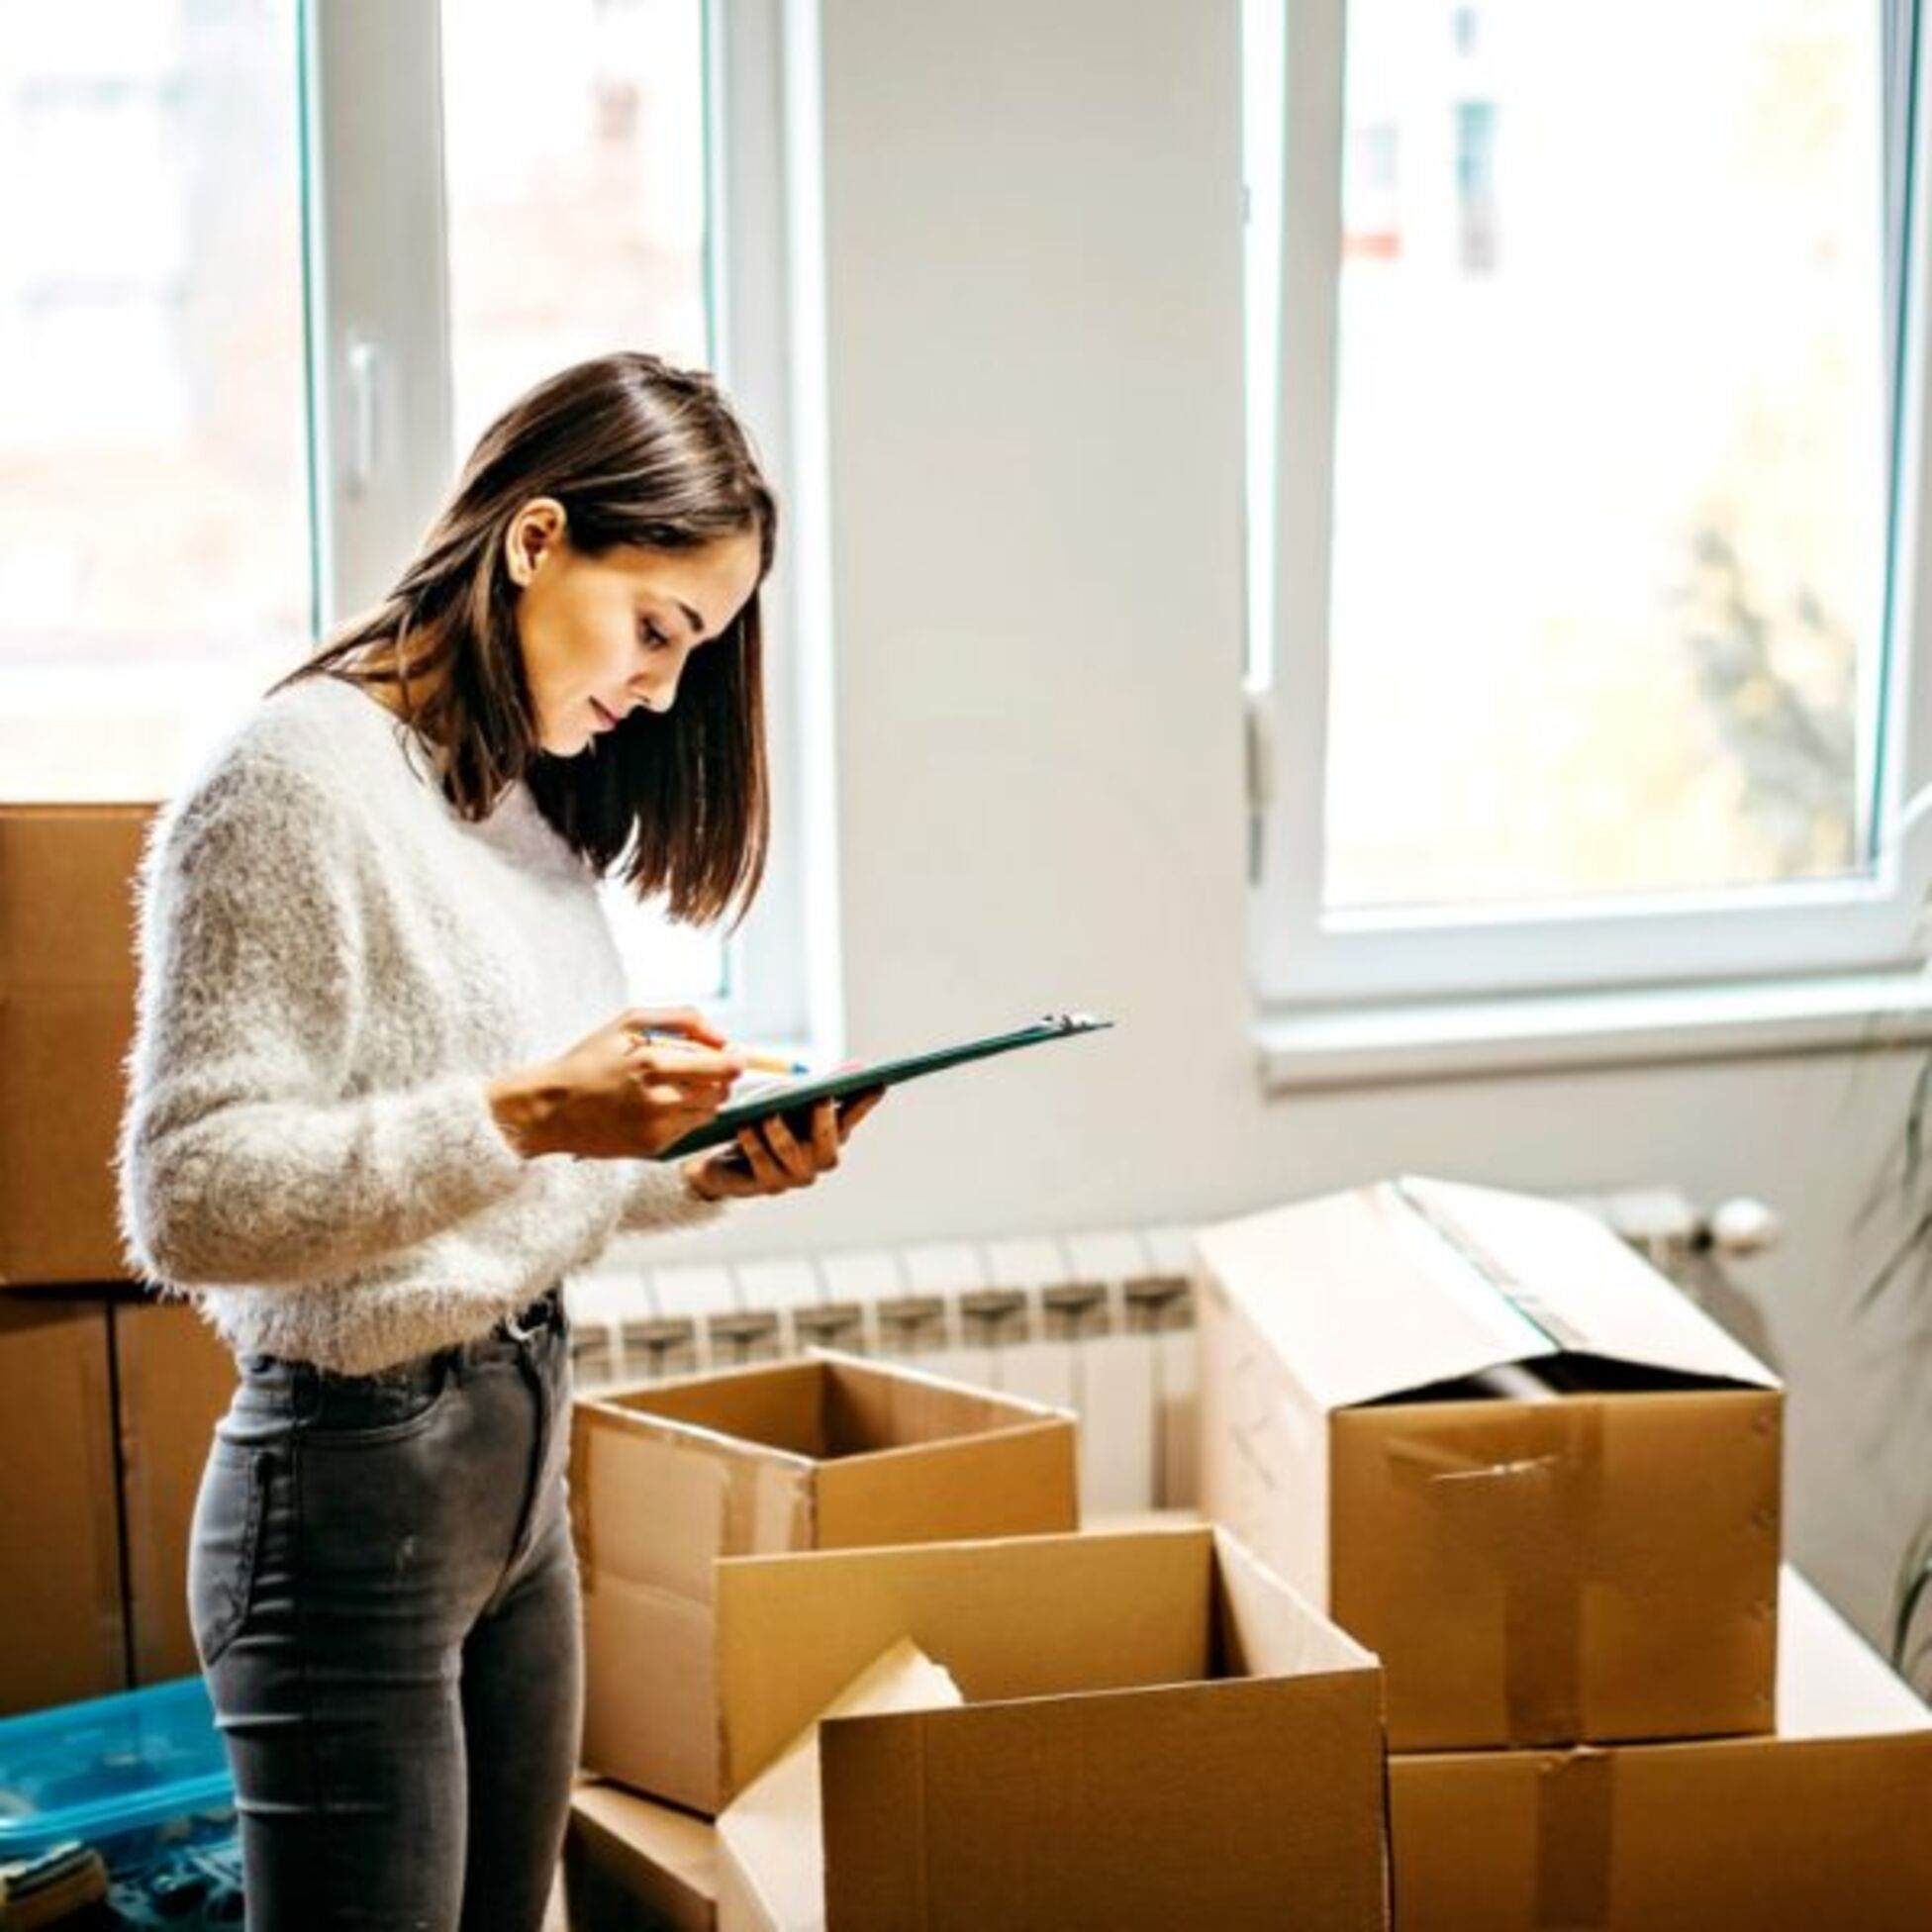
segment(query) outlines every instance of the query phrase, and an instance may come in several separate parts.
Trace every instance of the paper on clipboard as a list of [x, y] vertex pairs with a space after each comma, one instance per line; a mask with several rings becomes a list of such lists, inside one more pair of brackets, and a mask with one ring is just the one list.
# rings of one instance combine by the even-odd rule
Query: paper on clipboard
[[660, 1160], [680, 1158], [732, 1140], [739, 1129], [778, 1113], [802, 1113], [820, 1100], [843, 1098], [900, 1084], [969, 1062], [1109, 1027], [1113, 1022], [1090, 1014], [1074, 1013], [1045, 1015], [1022, 1026], [904, 1056], [838, 1069], [830, 1073], [770, 1082], [726, 1106], [715, 1117], [654, 1156]]

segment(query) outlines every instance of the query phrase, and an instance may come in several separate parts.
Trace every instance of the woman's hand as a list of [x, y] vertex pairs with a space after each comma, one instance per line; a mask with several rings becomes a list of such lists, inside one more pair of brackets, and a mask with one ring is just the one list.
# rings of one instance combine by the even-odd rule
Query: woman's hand
[[[575, 1044], [556, 1060], [507, 1074], [488, 1084], [491, 1109], [506, 1138], [525, 1157], [563, 1152], [583, 1158], [648, 1157], [660, 1152], [719, 1112], [745, 1064], [740, 1057], [722, 1050], [724, 1037], [693, 1009], [630, 1009]], [[649, 1043], [641, 1036], [653, 1033], [677, 1035], [679, 1043]]]
[[820, 1175], [838, 1167], [843, 1141], [883, 1097], [884, 1089], [875, 1089], [843, 1102], [822, 1100], [813, 1108], [810, 1134], [796, 1134], [779, 1113], [740, 1130], [734, 1143], [692, 1157], [682, 1165], [687, 1184], [701, 1200], [716, 1201], [779, 1194], [812, 1185]]

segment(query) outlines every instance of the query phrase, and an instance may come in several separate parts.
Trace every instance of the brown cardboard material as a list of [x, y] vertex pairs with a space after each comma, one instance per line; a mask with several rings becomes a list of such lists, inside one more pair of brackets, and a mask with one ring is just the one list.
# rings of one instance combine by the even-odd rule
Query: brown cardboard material
[[1385, 1925], [1380, 1674], [1373, 1658], [1308, 1607], [1222, 1531], [1205, 1526], [728, 1560], [718, 1565], [718, 1677], [726, 1792], [748, 1787], [870, 1660], [905, 1638], [948, 1672], [966, 1701], [958, 1708], [828, 1718], [820, 1726], [826, 1927], [839, 1932], [956, 1932], [986, 1927], [1120, 1928], [1296, 1923], [1341, 1931]]
[[564, 1854], [566, 1911], [570, 1932], [714, 1932], [717, 1922], [716, 1831], [710, 1821], [603, 1783], [582, 1785], [572, 1797]]
[[1781, 1488], [1782, 1392], [1775, 1377], [1590, 1214], [1548, 1201], [1432, 1181], [1403, 1179], [1290, 1207], [1205, 1230], [1199, 1238], [1203, 1506], [1384, 1659], [1392, 1747], [1406, 1750], [1760, 1732], [1772, 1725]]
[[842, 1717], [958, 1707], [963, 1699], [948, 1674], [903, 1638], [833, 1700], [816, 1722], [720, 1814], [717, 1832], [720, 1932], [822, 1932], [825, 1914], [820, 1738], [822, 1724]]
[[713, 1627], [713, 1564], [723, 1556], [1071, 1530], [1078, 1524], [1077, 1442], [1071, 1413], [859, 1358], [821, 1351], [802, 1360], [587, 1396], [576, 1402], [571, 1479], [573, 1524], [583, 1578], [587, 1664], [586, 1768], [656, 1796], [712, 1813], [720, 1803]]
[[1390, 1762], [1397, 1904], [1403, 1932], [1537, 1932], [1558, 1926], [1607, 1932], [1705, 1932], [1720, 1925], [1762, 1932], [1813, 1932], [1830, 1925], [1870, 1932], [1919, 1932], [1932, 1923], [1932, 1838], [1924, 1817], [1932, 1787], [1932, 1714], [1792, 1570], [1784, 1572], [1777, 1735], [1574, 1749], [1395, 1756]]
[[151, 816], [148, 806], [0, 806], [0, 1286], [112, 1281], [126, 1276], [118, 1232], [112, 1163], [124, 1092], [123, 1066], [132, 1035], [136, 982], [132, 888]]
[[238, 1379], [233, 1354], [189, 1305], [129, 1298], [110, 1306], [117, 1374], [131, 1648], [136, 1685], [146, 1685], [193, 1673], [199, 1668], [185, 1601], [187, 1547], [193, 1510], [216, 1423], [227, 1408]]
[[121, 1562], [118, 1532], [107, 1322], [102, 1304], [57, 1296], [0, 1296], [0, 1467], [7, 1472], [6, 1506], [0, 1510], [0, 1716], [126, 1689]]

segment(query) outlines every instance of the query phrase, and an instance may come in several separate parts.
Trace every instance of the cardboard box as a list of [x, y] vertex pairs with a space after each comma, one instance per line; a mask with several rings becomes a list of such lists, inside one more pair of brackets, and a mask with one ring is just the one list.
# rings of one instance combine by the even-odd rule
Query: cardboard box
[[1784, 1576], [1777, 1736], [1577, 1750], [1400, 1756], [1390, 1760], [1397, 1903], [1403, 1932], [1527, 1932], [1549, 1926], [1587, 1926], [1606, 1932], [1706, 1932], [1714, 1926], [1803, 1932], [1836, 1925], [1864, 1932], [1921, 1932], [1932, 1923], [1932, 1835], [1925, 1816], [1932, 1793], [1932, 1714], [1792, 1571]]
[[100, 1302], [22, 1294], [0, 1297], [0, 1467], [6, 1470], [6, 1505], [0, 1509], [0, 1716], [123, 1690], [127, 1686], [107, 1317]]
[[115, 1281], [127, 1274], [120, 1247], [112, 1164], [124, 1094], [123, 1064], [132, 1038], [136, 986], [133, 887], [152, 811], [147, 806], [0, 806], [0, 1285]]
[[131, 1651], [135, 1684], [147, 1686], [199, 1670], [188, 1616], [186, 1574], [188, 1540], [194, 1507], [217, 1421], [226, 1410], [238, 1381], [234, 1355], [189, 1305], [136, 1298], [132, 1293], [110, 1305], [116, 1371]]
[[1782, 1401], [1776, 1378], [1590, 1214], [1548, 1201], [1430, 1181], [1404, 1179], [1208, 1228], [1199, 1236], [1203, 1506], [1384, 1660], [1392, 1747], [1406, 1750], [1765, 1731], [1773, 1721]]
[[712, 1614], [713, 1565], [722, 1556], [1070, 1530], [1078, 1524], [1076, 1421], [1067, 1411], [943, 1382], [907, 1369], [824, 1352], [797, 1361], [588, 1396], [576, 1402], [571, 1480], [573, 1521], [583, 1579], [587, 1667], [586, 1769], [706, 1813], [720, 1803]]
[[590, 1783], [573, 1793], [564, 1853], [564, 1878], [567, 1917], [571, 1932], [712, 1932], [717, 1923], [716, 1829], [708, 1819], [602, 1783]]
[[825, 1924], [835, 1932], [909, 1932], [1301, 1924], [1337, 1932], [1386, 1925], [1381, 1677], [1374, 1658], [1315, 1613], [1222, 1531], [1204, 1526], [727, 1560], [717, 1567], [718, 1675], [725, 1791], [748, 1788], [867, 1665], [904, 1637], [950, 1674], [965, 1701], [960, 1707], [827, 1719], [820, 1727]]

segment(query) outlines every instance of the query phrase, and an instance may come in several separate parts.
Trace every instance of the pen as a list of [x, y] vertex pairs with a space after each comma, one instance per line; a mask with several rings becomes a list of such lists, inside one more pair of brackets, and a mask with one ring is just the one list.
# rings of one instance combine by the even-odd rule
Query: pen
[[[776, 1054], [728, 1045], [719, 1050], [737, 1054], [745, 1063], [748, 1070], [791, 1076], [805, 1075], [812, 1070], [806, 1063]], [[694, 1040], [685, 1035], [641, 1030], [634, 1036], [643, 1044], [680, 1046], [705, 1050], [706, 1043]]]

